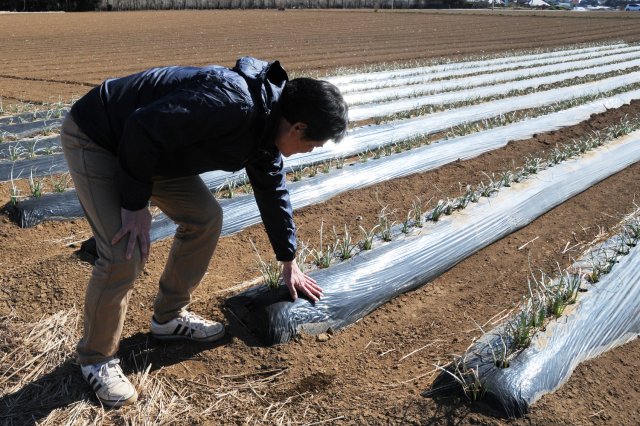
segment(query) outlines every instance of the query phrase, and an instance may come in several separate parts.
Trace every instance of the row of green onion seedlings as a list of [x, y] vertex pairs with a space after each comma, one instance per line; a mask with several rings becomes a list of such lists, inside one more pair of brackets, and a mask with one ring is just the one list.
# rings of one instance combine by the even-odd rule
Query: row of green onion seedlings
[[[524, 180], [549, 167], [579, 156], [604, 144], [640, 128], [640, 120], [624, 117], [619, 124], [615, 124], [602, 131], [594, 131], [589, 135], [562, 146], [556, 146], [546, 158], [531, 156], [526, 157], [522, 166], [504, 171], [497, 176], [493, 174], [485, 174], [488, 178], [488, 182], [481, 182], [474, 187], [469, 184], [461, 195], [454, 198], [440, 199], [431, 211], [423, 214], [423, 202], [418, 198], [414, 199], [411, 207], [402, 221], [398, 222], [392, 219], [395, 214], [386, 205], [379, 211], [377, 224], [369, 230], [359, 226], [361, 239], [355, 239], [345, 225], [341, 236], [333, 229], [334, 236], [333, 243], [328, 244], [324, 242], [323, 222], [320, 228], [320, 244], [318, 248], [311, 248], [306, 244], [301, 244], [296, 261], [303, 270], [309, 265], [320, 269], [329, 267], [334, 261], [346, 261], [359, 252], [372, 249], [376, 241], [389, 242], [397, 235], [408, 234], [416, 228], [422, 228], [426, 221], [436, 222], [443, 217], [465, 208], [471, 203], [478, 203], [482, 197], [491, 197], [502, 189]], [[266, 262], [259, 258], [258, 268], [265, 279], [264, 283], [271, 288], [278, 288], [282, 277], [274, 272], [280, 270], [279, 262], [273, 260]], [[267, 268], [270, 273], [264, 273]]]
[[[624, 221], [613, 248], [600, 247], [590, 252], [589, 264], [579, 269], [572, 268], [560, 273], [558, 278], [553, 278], [541, 271], [539, 279], [534, 276], [528, 280], [529, 293], [518, 306], [514, 313], [506, 318], [496, 334], [497, 339], [487, 344], [492, 356], [494, 365], [498, 368], [508, 368], [511, 362], [520, 352], [529, 347], [535, 334], [545, 329], [548, 323], [562, 316], [568, 306], [576, 303], [579, 292], [583, 291], [586, 283], [595, 284], [605, 275], [611, 272], [622, 256], [629, 254], [630, 250], [640, 244], [640, 210], [637, 210]], [[470, 354], [469, 349], [462, 355], [454, 355], [452, 361], [446, 366], [437, 368], [454, 378], [470, 401], [476, 401], [483, 398], [487, 390], [481, 379], [478, 366], [469, 366], [466, 361]], [[479, 330], [484, 334], [484, 330], [478, 325]]]
[[[483, 97], [472, 98], [461, 101], [446, 104], [434, 105], [426, 105], [395, 113], [381, 116], [372, 117], [370, 120], [377, 125], [393, 121], [412, 118], [483, 103], [501, 99], [518, 96], [522, 96], [537, 92], [549, 90], [554, 88], [567, 87], [575, 85], [573, 78], [565, 81], [543, 87], [515, 90], [505, 94]], [[547, 113], [570, 108], [594, 100], [634, 90], [640, 88], [640, 82], [636, 82], [631, 84], [607, 91], [601, 92], [595, 95], [589, 95], [558, 102], [554, 104], [557, 109], [549, 111]], [[616, 71], [599, 78], [614, 77], [613, 73], [619, 73]], [[622, 70], [625, 71], [615, 75], [623, 75], [629, 72], [628, 70]], [[351, 127], [358, 127], [358, 122], [351, 123]], [[540, 113], [543, 114], [544, 108], [543, 106]]]
[[[563, 87], [587, 83], [640, 70], [639, 66], [625, 69], [610, 71], [577, 77], [573, 77], [560, 81], [523, 89], [515, 89], [503, 94], [499, 94], [491, 96], [508, 97], [524, 95], [546, 90]], [[396, 101], [406, 99], [429, 96], [446, 93], [458, 92], [472, 89], [465, 85], [447, 88], [443, 90], [433, 90], [435, 89], [421, 91], [417, 90], [407, 95], [391, 95], [387, 97], [378, 99], [374, 103], [376, 104]], [[533, 78], [533, 76], [522, 76], [509, 80], [513, 82], [522, 81]], [[496, 82], [490, 82], [476, 86], [471, 88], [476, 89], [496, 85]], [[534, 76], [535, 78], [556, 75], [558, 71], [553, 71]], [[621, 59], [623, 60], [614, 61], [606, 65], [612, 65], [629, 61], [629, 59]], [[351, 106], [366, 104], [371, 103], [367, 101], [352, 103]], [[590, 67], [572, 69], [571, 71], [578, 71], [582, 69], [586, 69]], [[502, 81], [497, 84], [504, 84], [509, 82]], [[433, 80], [435, 81], [442, 80], [446, 80], [446, 78]], [[459, 78], [457, 76], [450, 78]], [[482, 98], [473, 98], [476, 99], [484, 99]], [[525, 69], [531, 66], [526, 66]]]
[[294, 70], [292, 77], [304, 77], [327, 78], [365, 73], [372, 73], [434, 66], [450, 64], [456, 65], [473, 70], [474, 67], [469, 67], [465, 62], [485, 61], [499, 59], [508, 59], [512, 57], [545, 54], [560, 52], [576, 49], [580, 49], [595, 48], [603, 46], [610, 46], [616, 44], [624, 44], [631, 47], [635, 44], [630, 44], [624, 41], [609, 41], [605, 42], [583, 43], [551, 48], [539, 48], [489, 54], [471, 55], [460, 58], [443, 57], [430, 59], [415, 59], [402, 62], [388, 62], [350, 66], [342, 66], [334, 68], [330, 70], [311, 72], [307, 71], [303, 74], [298, 75]]

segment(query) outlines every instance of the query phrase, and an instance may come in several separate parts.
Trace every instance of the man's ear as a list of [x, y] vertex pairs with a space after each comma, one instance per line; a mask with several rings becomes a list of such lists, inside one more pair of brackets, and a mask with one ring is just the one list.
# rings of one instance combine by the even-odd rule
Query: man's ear
[[306, 123], [300, 122], [295, 122], [292, 127], [295, 131], [302, 132], [304, 133], [307, 127], [308, 127]]

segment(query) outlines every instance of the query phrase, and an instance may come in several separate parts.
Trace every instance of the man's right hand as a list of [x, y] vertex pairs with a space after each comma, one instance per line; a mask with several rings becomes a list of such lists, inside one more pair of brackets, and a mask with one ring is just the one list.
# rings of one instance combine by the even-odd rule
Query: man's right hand
[[139, 244], [142, 264], [146, 263], [149, 254], [150, 246], [150, 237], [151, 215], [148, 208], [146, 207], [136, 211], [132, 211], [121, 208], [121, 212], [122, 228], [116, 233], [111, 242], [113, 246], [118, 243], [125, 235], [129, 234], [125, 258], [131, 260], [134, 251], [136, 240]]

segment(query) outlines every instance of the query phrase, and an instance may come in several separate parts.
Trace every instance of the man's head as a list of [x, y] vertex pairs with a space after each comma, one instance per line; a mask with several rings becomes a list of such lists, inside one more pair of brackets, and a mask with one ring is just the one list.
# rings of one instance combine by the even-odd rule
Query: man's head
[[282, 154], [288, 156], [296, 153], [309, 152], [315, 147], [324, 145], [329, 139], [339, 142], [346, 132], [348, 121], [348, 108], [338, 88], [329, 82], [308, 78], [297, 78], [287, 82], [281, 96], [280, 106], [282, 117], [275, 143]]

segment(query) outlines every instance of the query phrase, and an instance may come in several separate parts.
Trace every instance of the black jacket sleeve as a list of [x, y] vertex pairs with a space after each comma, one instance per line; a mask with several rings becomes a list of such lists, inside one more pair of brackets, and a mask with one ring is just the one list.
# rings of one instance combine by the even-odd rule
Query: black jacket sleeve
[[226, 135], [232, 134], [246, 124], [252, 107], [252, 100], [244, 91], [225, 81], [210, 82], [205, 79], [191, 81], [144, 107], [136, 110], [127, 118], [118, 148], [117, 156], [119, 164], [118, 181], [122, 207], [129, 210], [139, 210], [146, 205], [151, 195], [152, 179], [157, 162], [162, 155], [185, 148], [192, 144], [218, 138], [224, 139]]
[[287, 188], [281, 153], [273, 154], [263, 151], [261, 155], [246, 164], [246, 172], [254, 191], [256, 201], [271, 244], [276, 255], [278, 261], [290, 261], [295, 258], [296, 248], [295, 225], [293, 221], [293, 213]]

